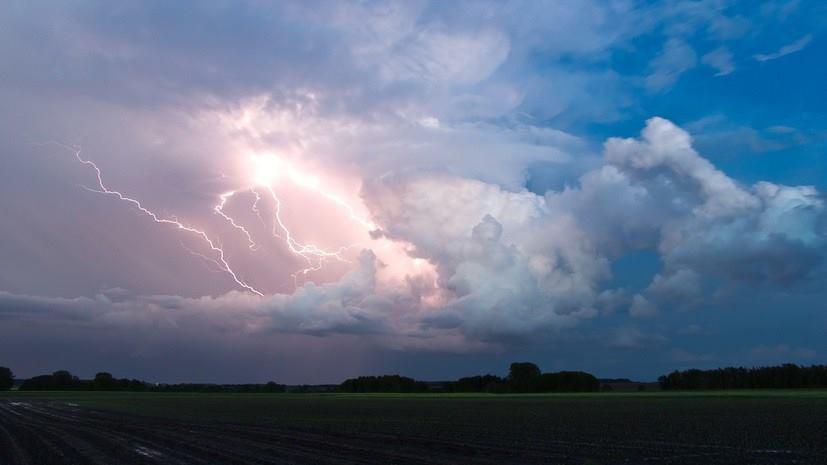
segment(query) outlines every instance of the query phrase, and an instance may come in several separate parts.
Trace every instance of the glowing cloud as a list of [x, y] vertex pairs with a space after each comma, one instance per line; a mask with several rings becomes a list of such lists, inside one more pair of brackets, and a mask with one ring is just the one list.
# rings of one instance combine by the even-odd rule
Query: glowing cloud
[[[354, 208], [340, 196], [325, 190], [319, 177], [296, 168], [273, 154], [251, 156], [252, 184], [242, 189], [227, 191], [218, 196], [218, 201], [212, 208], [213, 212], [222, 218], [244, 237], [250, 251], [255, 252], [260, 248], [249, 228], [224, 211], [228, 203], [240, 192], [250, 192], [256, 197], [250, 208], [264, 225], [260, 204], [263, 190], [273, 202], [272, 223], [269, 229], [272, 237], [282, 240], [288, 250], [305, 261], [307, 266], [291, 273], [297, 286], [297, 278], [322, 269], [327, 261], [333, 260], [341, 262], [350, 263], [344, 254], [358, 244], [344, 245], [329, 249], [312, 243], [305, 243], [297, 239], [282, 216], [282, 201], [274, 186], [284, 187], [284, 180], [320, 196], [346, 212], [348, 217], [363, 228], [366, 234], [376, 228], [373, 222], [356, 214]], [[90, 191], [114, 196], [130, 204], [157, 223], [173, 226], [198, 237], [215, 256], [211, 257], [182, 245], [190, 253], [208, 261], [230, 276], [236, 285], [261, 297], [265, 294], [241, 278], [238, 273], [228, 262], [224, 248], [208, 235], [207, 231], [183, 223], [175, 218], [163, 218], [143, 205], [139, 200], [107, 187], [104, 183], [101, 170], [93, 161], [81, 157], [81, 151], [62, 144], [55, 144], [73, 151], [76, 159], [81, 163], [94, 169], [97, 181], [97, 188], [86, 188]]]

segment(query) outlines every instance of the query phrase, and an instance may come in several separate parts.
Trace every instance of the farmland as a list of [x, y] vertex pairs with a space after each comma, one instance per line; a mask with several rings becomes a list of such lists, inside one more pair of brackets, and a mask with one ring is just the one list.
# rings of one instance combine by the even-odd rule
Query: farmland
[[190, 394], [73, 392], [8, 393], [0, 395], [0, 464], [128, 464], [375, 463], [425, 464], [432, 463], [540, 463], [585, 464], [655, 463], [670, 464], [827, 464], [827, 391], [732, 391], [693, 393], [614, 393], [533, 395], [357, 394]]

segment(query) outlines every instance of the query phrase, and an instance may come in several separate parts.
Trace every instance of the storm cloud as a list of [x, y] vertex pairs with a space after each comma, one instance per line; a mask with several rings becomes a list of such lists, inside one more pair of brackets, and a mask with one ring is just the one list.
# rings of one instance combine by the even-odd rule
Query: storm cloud
[[[703, 108], [680, 113], [666, 99], [693, 99], [693, 89], [748, 74], [751, 66], [771, 67], [820, 47], [818, 27], [804, 37], [784, 19], [799, 8], [775, 2], [750, 15], [725, 2], [672, 2], [654, 7], [630, 2], [282, 2], [144, 3], [16, 1], [0, 16], [0, 96], [6, 104], [0, 108], [0, 320], [4, 351], [65, 332], [52, 347], [69, 348], [80, 338], [113, 346], [125, 364], [157, 347], [187, 346], [188, 357], [213, 344], [265, 371], [269, 343], [296, 356], [312, 352], [314, 363], [332, 365], [322, 353], [344, 351], [361, 360], [342, 368], [342, 373], [395, 360], [478, 354], [559, 354], [572, 364], [598, 349], [614, 358], [636, 349], [712, 363], [725, 358], [678, 347], [703, 317], [737, 329], [726, 307], [761, 313], [767, 322], [789, 321], [781, 297], [812, 310], [824, 284], [827, 228], [823, 179], [800, 168], [794, 182], [728, 154], [741, 145], [721, 143], [718, 132], [705, 133]], [[133, 205], [97, 191], [96, 173], [73, 157], [76, 149], [99, 166], [105, 183], [163, 217], [200, 230], [219, 245], [239, 278], [264, 294], [244, 293], [198, 236], [153, 221]], [[808, 137], [782, 148], [810, 150], [823, 139], [815, 128], [793, 129], [780, 117], [761, 124]], [[277, 158], [268, 196], [255, 160]], [[745, 341], [751, 347], [800, 347], [798, 340]], [[323, 262], [310, 261], [293, 249], [338, 251]], [[216, 213], [216, 202], [231, 191], [223, 210], [235, 223]], [[38, 352], [17, 359], [46, 367]], [[95, 350], [85, 346], [72, 353], [75, 361]], [[826, 320], [814, 315], [814, 335]], [[730, 355], [749, 352], [722, 344]], [[758, 295], [770, 306], [754, 305]]]

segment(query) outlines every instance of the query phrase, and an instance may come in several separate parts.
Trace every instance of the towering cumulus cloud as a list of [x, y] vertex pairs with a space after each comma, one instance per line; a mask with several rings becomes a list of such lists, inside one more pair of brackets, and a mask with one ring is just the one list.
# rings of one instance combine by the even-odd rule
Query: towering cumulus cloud
[[481, 181], [427, 172], [384, 176], [367, 182], [363, 195], [384, 236], [410, 244], [410, 254], [435, 264], [442, 308], [422, 317], [424, 327], [451, 328], [475, 338], [560, 328], [596, 316], [612, 289], [606, 289], [613, 260], [639, 250], [657, 251], [663, 265], [646, 290], [627, 303], [633, 316], [657, 313], [658, 303], [689, 302], [705, 288], [740, 282], [789, 285], [813, 275], [823, 260], [825, 232], [823, 198], [812, 186], [789, 187], [763, 182], [744, 188], [694, 151], [689, 134], [663, 118], [651, 118], [638, 139], [609, 139], [605, 145], [602, 166], [583, 175], [576, 186], [541, 196], [527, 191], [511, 192]]

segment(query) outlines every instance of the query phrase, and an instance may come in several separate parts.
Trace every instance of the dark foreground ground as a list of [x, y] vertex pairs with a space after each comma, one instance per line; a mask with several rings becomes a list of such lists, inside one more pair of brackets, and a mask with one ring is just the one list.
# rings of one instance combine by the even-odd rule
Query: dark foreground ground
[[0, 395], [0, 465], [103, 464], [434, 464], [476, 463], [481, 464], [827, 464], [827, 392], [722, 394], [718, 395], [652, 395], [444, 396], [193, 394], [19, 393]]

